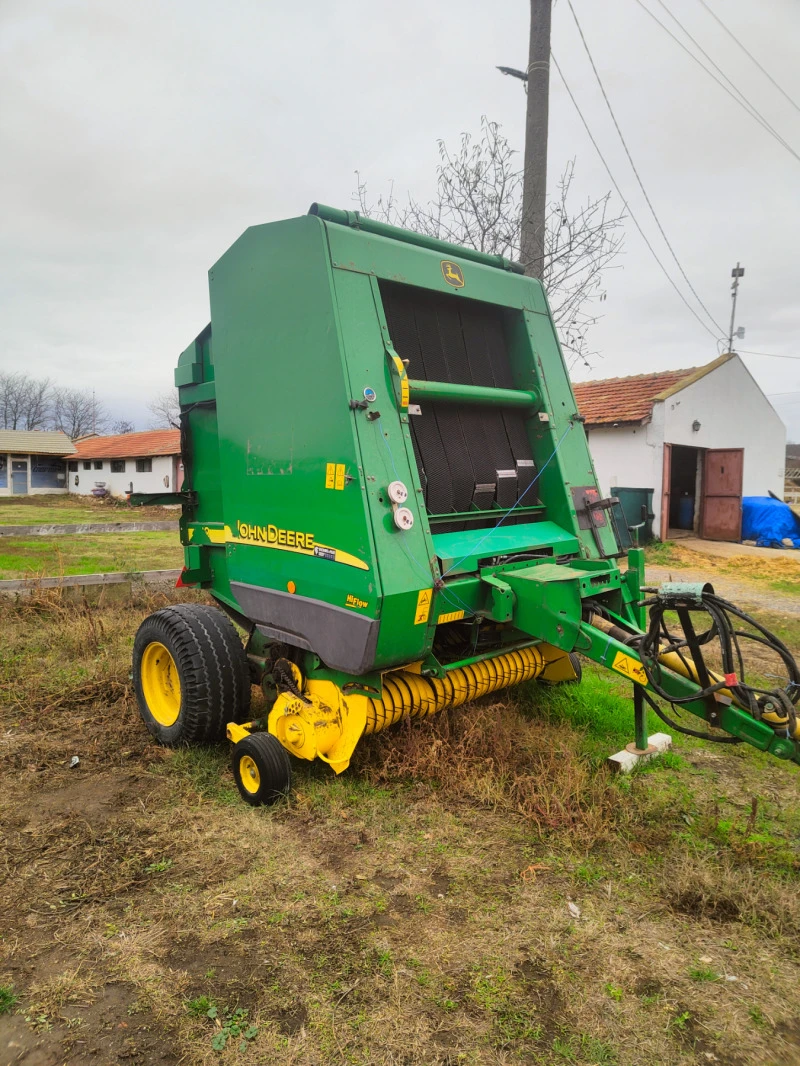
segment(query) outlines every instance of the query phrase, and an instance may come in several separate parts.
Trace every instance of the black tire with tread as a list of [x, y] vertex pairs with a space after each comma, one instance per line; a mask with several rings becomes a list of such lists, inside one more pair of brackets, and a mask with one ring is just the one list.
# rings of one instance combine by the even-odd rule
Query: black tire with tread
[[[275, 736], [266, 732], [250, 734], [238, 742], [232, 749], [231, 762], [234, 778], [241, 797], [251, 806], [260, 806], [272, 804], [286, 797], [291, 790], [292, 778], [291, 762], [288, 753]], [[249, 791], [242, 782], [240, 767], [242, 756], [249, 756], [255, 763], [258, 769], [260, 780], [258, 790], [254, 792]]]
[[[143, 621], [135, 637], [133, 652], [133, 681], [141, 717], [151, 734], [163, 745], [172, 746], [184, 743], [214, 743], [224, 738], [227, 722], [246, 720], [250, 709], [251, 687], [247, 657], [236, 630], [230, 620], [216, 608], [201, 604], [178, 604], [158, 610]], [[141, 661], [145, 648], [156, 640], [167, 648], [176, 664], [181, 686], [181, 707], [176, 722], [168, 727], [161, 725], [149, 711], [141, 683]]]
[[570, 661], [576, 674], [576, 678], [566, 683], [569, 684], [580, 684], [582, 680], [582, 665], [581, 660], [578, 654], [572, 651], [569, 655]]

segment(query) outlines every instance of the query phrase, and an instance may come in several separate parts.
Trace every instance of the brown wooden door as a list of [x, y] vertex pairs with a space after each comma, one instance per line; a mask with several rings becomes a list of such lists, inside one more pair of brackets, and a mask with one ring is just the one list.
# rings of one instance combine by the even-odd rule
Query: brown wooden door
[[739, 541], [741, 536], [743, 463], [744, 449], [711, 449], [706, 451], [704, 461], [700, 534], [702, 538], [723, 541]]
[[665, 443], [663, 455], [662, 478], [661, 510], [660, 521], [660, 537], [662, 541], [666, 541], [668, 537], [670, 510], [670, 502], [671, 496], [670, 492], [671, 472], [671, 444]]

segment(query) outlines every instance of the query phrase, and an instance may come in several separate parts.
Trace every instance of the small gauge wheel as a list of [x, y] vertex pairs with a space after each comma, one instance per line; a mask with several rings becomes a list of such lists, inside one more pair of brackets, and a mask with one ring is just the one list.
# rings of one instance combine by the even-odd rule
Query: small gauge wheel
[[240, 795], [251, 806], [270, 805], [287, 796], [291, 790], [292, 776], [291, 765], [288, 754], [276, 737], [266, 732], [251, 734], [234, 745], [232, 752], [232, 770]]

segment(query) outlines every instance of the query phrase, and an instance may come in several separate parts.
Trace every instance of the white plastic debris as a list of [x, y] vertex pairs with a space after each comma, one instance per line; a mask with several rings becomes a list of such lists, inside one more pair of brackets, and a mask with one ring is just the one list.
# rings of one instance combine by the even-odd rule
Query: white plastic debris
[[70, 761], [70, 768], [75, 768], [80, 764], [80, 760], [78, 756], [74, 754]]

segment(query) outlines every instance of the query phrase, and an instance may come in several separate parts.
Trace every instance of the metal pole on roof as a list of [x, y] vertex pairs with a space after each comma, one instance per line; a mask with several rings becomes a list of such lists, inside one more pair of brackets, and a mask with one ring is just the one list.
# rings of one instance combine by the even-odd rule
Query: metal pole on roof
[[732, 296], [732, 307], [728, 343], [728, 352], [732, 352], [734, 335], [738, 338], [744, 338], [744, 328], [742, 327], [735, 331], [734, 326], [739, 282], [739, 278], [743, 277], [745, 271], [737, 261], [736, 267], [732, 269], [731, 275], [734, 280], [731, 286]]

